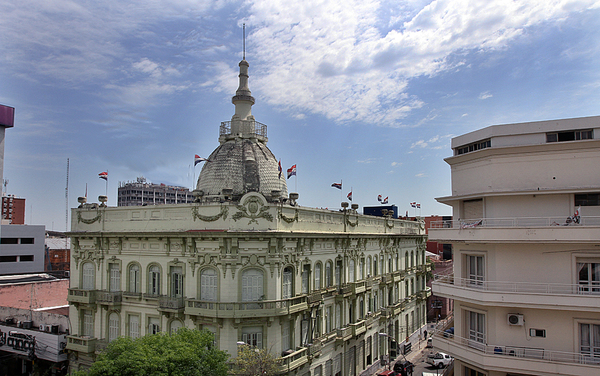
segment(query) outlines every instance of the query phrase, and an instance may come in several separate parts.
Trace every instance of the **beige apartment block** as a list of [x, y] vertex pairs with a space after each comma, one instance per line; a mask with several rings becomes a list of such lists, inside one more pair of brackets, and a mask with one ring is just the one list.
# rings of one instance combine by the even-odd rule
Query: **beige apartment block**
[[425, 235], [424, 222], [358, 214], [358, 206], [343, 204], [341, 211], [301, 207], [298, 193], [287, 193], [286, 177], [279, 174], [277, 160], [267, 147], [267, 125], [256, 122], [250, 111], [254, 101], [248, 88], [248, 62], [240, 62], [240, 86], [233, 99], [236, 110], [232, 120], [221, 123], [218, 146], [205, 163], [194, 191], [195, 202], [175, 205], [114, 207], [85, 203], [72, 211], [71, 240], [71, 285], [68, 296], [72, 329], [67, 348], [72, 350], [71, 369], [86, 368], [109, 342], [120, 336], [137, 337], [154, 333], [170, 333], [181, 327], [207, 329], [214, 333], [217, 346], [235, 357], [240, 342], [270, 351], [281, 357], [281, 374], [319, 376], [372, 374], [387, 356], [391, 337], [402, 343], [414, 340], [425, 323], [425, 301], [430, 292], [426, 286]]
[[439, 202], [452, 206], [455, 220], [437, 223], [429, 231], [429, 238], [434, 241], [452, 244], [454, 253], [454, 275], [436, 279], [432, 286], [434, 294], [455, 299], [454, 336], [436, 335], [434, 346], [455, 356], [455, 375], [497, 376], [520, 375], [600, 375], [600, 116], [570, 119], [490, 126], [452, 139], [453, 155], [445, 160], [451, 166], [452, 182], [452, 196], [438, 198]]

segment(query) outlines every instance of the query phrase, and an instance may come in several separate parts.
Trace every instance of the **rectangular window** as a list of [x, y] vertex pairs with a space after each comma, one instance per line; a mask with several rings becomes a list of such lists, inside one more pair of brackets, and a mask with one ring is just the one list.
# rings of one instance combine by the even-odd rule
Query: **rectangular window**
[[587, 262], [585, 263], [577, 262], [578, 275], [579, 293], [591, 293], [596, 294], [600, 293], [600, 263]]
[[139, 316], [135, 315], [130, 315], [129, 318], [129, 337], [133, 339], [141, 337], [140, 336], [140, 321]]
[[600, 360], [600, 325], [595, 324], [579, 323], [580, 335], [580, 352], [582, 355]]
[[282, 335], [281, 339], [282, 347], [282, 352], [284, 352], [290, 349], [291, 348], [290, 343], [290, 323], [291, 322], [287, 321], [283, 323], [282, 324]]
[[242, 341], [247, 344], [258, 348], [262, 348], [262, 340], [263, 342], [262, 333], [262, 327], [247, 327], [242, 329]]
[[467, 255], [467, 278], [471, 286], [479, 286], [483, 285], [485, 274], [484, 260], [483, 256], [479, 256]]
[[545, 338], [546, 336], [546, 330], [544, 329], [535, 329], [531, 328], [530, 331], [530, 336], [533, 337], [540, 337]]
[[83, 310], [83, 326], [82, 335], [84, 336], [93, 337], [94, 327], [93, 314], [91, 310]]
[[109, 291], [113, 292], [120, 291], [120, 272], [119, 265], [115, 263], [110, 263], [109, 266], [109, 278], [110, 276], [109, 285]]
[[485, 374], [472, 369], [467, 367], [464, 368], [465, 372], [464, 375], [467, 376], [485, 376]]
[[465, 311], [467, 312], [468, 327], [468, 340], [469, 338], [468, 346], [481, 350], [485, 349], [486, 336], [485, 329], [485, 315], [481, 313], [469, 311]]
[[593, 139], [593, 132], [590, 128], [586, 130], [567, 131], [559, 132], [550, 132], [546, 134], [546, 138], [548, 143], [555, 142], [561, 142], [579, 140]]
[[34, 238], [21, 238], [20, 244], [34, 244]]
[[590, 193], [586, 194], [575, 194], [574, 196], [575, 202], [575, 206], [600, 206], [600, 194], [596, 193]]
[[333, 330], [332, 325], [333, 317], [332, 310], [332, 306], [327, 306], [326, 309], [326, 333], [328, 333], [332, 331]]
[[183, 274], [182, 267], [171, 267], [171, 297], [183, 297]]
[[301, 293], [304, 294], [308, 294], [309, 290], [309, 283], [310, 269], [310, 265], [305, 265], [303, 266], [302, 279], [302, 284], [301, 289], [302, 289]]
[[18, 244], [18, 238], [1, 238], [0, 240], [0, 244]]
[[15, 262], [17, 262], [17, 256], [0, 256], [0, 263]]
[[151, 318], [148, 319], [149, 326], [148, 324], [148, 334], [156, 334], [160, 333], [160, 319], [151, 317]]
[[32, 255], [23, 255], [19, 257], [19, 261], [22, 262], [33, 262], [34, 260], [34, 256]]

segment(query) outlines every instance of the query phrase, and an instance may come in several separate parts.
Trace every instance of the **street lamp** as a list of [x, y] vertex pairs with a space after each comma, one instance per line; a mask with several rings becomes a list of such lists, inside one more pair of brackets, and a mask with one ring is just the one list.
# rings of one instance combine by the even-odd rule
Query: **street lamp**
[[[396, 346], [398, 353], [399, 351], [399, 345], [397, 340], [393, 337], [383, 332], [379, 332], [378, 335], [382, 337], [386, 337], [396, 342]], [[388, 365], [388, 370], [392, 369], [391, 368], [391, 347], [389, 343], [388, 346], [388, 360], [389, 358]], [[405, 362], [407, 362], [407, 360], [403, 352], [400, 352], [402, 355]]]

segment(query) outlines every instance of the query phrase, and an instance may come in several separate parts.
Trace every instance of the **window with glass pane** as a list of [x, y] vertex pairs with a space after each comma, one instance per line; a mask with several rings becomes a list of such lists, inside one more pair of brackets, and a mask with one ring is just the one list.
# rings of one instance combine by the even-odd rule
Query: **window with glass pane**
[[94, 333], [94, 327], [93, 312], [90, 310], [83, 310], [83, 330], [82, 335], [84, 336], [93, 337]]
[[482, 256], [467, 255], [467, 278], [471, 284], [476, 286], [483, 285], [485, 275], [484, 264], [484, 257]]
[[342, 262], [341, 260], [337, 260], [336, 262], [335, 275], [335, 282], [337, 286], [340, 286], [342, 283]]
[[148, 326], [148, 333], [151, 334], [156, 334], [160, 333], [160, 319], [156, 318], [149, 318], [148, 321], [149, 325]]
[[354, 278], [355, 272], [354, 273], [355, 268], [355, 262], [354, 260], [350, 260], [349, 263], [348, 276], [349, 282], [355, 282], [355, 276]]
[[109, 342], [115, 340], [119, 335], [119, 316], [117, 313], [113, 312], [109, 315], [109, 334], [108, 338]]
[[363, 280], [364, 278], [364, 262], [365, 262], [364, 258], [361, 258], [359, 262], [359, 266], [358, 277], [359, 280]]
[[302, 290], [302, 294], [308, 294], [309, 292], [309, 285], [310, 269], [310, 265], [305, 265], [304, 264], [301, 278], [302, 278], [301, 282], [302, 284], [301, 288]]
[[283, 352], [288, 350], [291, 348], [290, 345], [290, 321], [286, 321], [282, 323], [282, 332], [281, 343], [282, 347], [281, 351]]
[[291, 267], [286, 267], [283, 272], [282, 291], [282, 299], [288, 299], [292, 297], [292, 278], [293, 274], [292, 269]]
[[378, 275], [378, 260], [377, 256], [374, 256], [373, 261], [373, 275], [376, 276]]
[[332, 306], [327, 306], [326, 309], [326, 333], [328, 333], [332, 331], [333, 330], [332, 326], [333, 318], [332, 310]]
[[139, 265], [135, 264], [134, 264], [129, 267], [129, 292], [136, 293], [142, 292], [140, 290], [140, 269]]
[[95, 287], [95, 271], [94, 264], [90, 262], [87, 262], [83, 264], [82, 269], [82, 289], [87, 290], [93, 290]]
[[242, 279], [242, 301], [247, 302], [263, 300], [263, 274], [261, 270], [255, 269], [248, 269], [243, 272]]
[[182, 267], [176, 266], [171, 266], [171, 297], [183, 297], [183, 272]]
[[109, 284], [109, 291], [113, 292], [118, 291], [120, 291], [120, 272], [119, 265], [115, 263], [110, 263], [109, 266], [110, 281]]
[[580, 331], [580, 353], [587, 356], [595, 358], [600, 358], [600, 325], [595, 324], [579, 323]]
[[262, 348], [262, 327], [246, 327], [242, 329], [242, 341], [247, 344], [258, 348]]
[[201, 280], [200, 299], [206, 301], [217, 301], [217, 272], [211, 268], [206, 268], [201, 273]]
[[315, 290], [317, 290], [321, 289], [321, 265], [319, 262], [315, 267], [315, 287], [314, 285]]
[[160, 270], [159, 266], [155, 265], [154, 265], [149, 268], [149, 276], [148, 281], [149, 285], [148, 289], [148, 293], [152, 295], [160, 295]]
[[[485, 329], [485, 315], [477, 312], [467, 311], [468, 313], [469, 324], [468, 327], [468, 334], [469, 340], [478, 343], [484, 344], [486, 340]], [[471, 342], [470, 345], [474, 345]]]
[[139, 316], [135, 315], [130, 315], [129, 318], [129, 337], [133, 339], [138, 338], [139, 338], [140, 334], [140, 321]]
[[587, 262], [585, 263], [577, 263], [578, 275], [579, 293], [592, 293], [596, 294], [600, 293], [600, 263]]
[[183, 323], [179, 320], [175, 320], [171, 322], [170, 327], [170, 333], [173, 334], [183, 327]]
[[331, 287], [332, 285], [332, 263], [333, 262], [329, 261], [326, 263], [325, 270], [325, 275], [326, 283], [326, 287]]

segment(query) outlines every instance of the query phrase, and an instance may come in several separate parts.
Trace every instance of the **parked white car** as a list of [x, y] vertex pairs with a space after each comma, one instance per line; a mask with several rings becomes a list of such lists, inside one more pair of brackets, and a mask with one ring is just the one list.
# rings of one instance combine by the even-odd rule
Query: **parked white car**
[[434, 354], [430, 354], [427, 359], [427, 363], [428, 363], [433, 366], [441, 369], [442, 368], [446, 367], [448, 365], [453, 361], [453, 357], [447, 354], [440, 352], [438, 352]]

